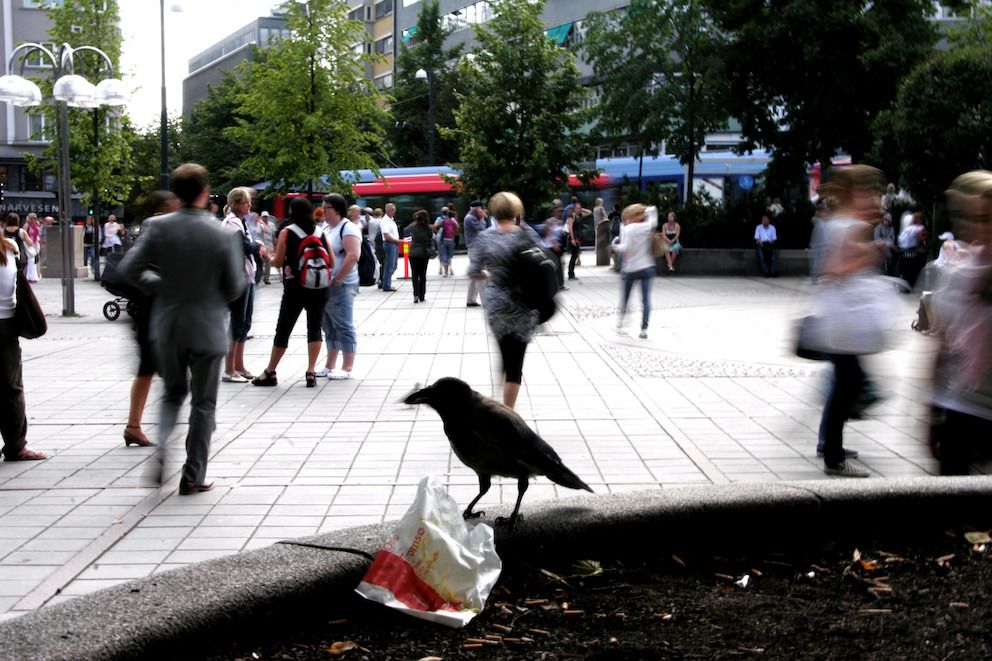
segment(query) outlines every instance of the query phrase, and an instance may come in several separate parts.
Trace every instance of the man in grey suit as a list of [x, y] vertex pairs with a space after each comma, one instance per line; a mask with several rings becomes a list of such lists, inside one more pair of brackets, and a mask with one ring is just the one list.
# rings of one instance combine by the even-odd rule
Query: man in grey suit
[[160, 414], [160, 448], [174, 429], [179, 409], [191, 391], [191, 409], [186, 445], [187, 454], [180, 481], [179, 494], [187, 495], [210, 490], [214, 485], [205, 481], [210, 442], [215, 425], [215, 414], [220, 367], [228, 348], [226, 321], [229, 302], [239, 297], [245, 287], [244, 260], [238, 235], [225, 230], [205, 209], [209, 196], [207, 172], [201, 165], [189, 163], [178, 167], [171, 175], [171, 189], [181, 201], [183, 208], [154, 220], [119, 265], [121, 275], [155, 296], [151, 314], [150, 335], [165, 388]]

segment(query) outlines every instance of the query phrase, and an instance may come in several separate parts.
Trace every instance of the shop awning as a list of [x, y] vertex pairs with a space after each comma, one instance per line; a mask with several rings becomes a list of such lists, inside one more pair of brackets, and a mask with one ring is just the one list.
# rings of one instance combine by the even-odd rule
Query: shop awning
[[562, 46], [568, 37], [574, 24], [570, 22], [550, 29], [546, 31], [547, 36], [557, 45]]

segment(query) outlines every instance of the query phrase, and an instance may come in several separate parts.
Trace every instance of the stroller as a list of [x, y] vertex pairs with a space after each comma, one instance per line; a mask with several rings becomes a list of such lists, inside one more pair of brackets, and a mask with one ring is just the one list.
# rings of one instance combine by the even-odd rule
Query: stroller
[[118, 273], [118, 265], [124, 256], [123, 252], [109, 252], [106, 257], [105, 267], [101, 279], [101, 286], [116, 298], [103, 306], [103, 314], [107, 320], [113, 321], [119, 318], [122, 307], [132, 319], [137, 312], [137, 307], [145, 296], [141, 291], [123, 280]]

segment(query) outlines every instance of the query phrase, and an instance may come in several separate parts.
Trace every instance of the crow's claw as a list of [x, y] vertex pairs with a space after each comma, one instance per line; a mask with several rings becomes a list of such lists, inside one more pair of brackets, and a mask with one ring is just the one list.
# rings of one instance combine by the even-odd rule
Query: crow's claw
[[481, 517], [485, 515], [485, 511], [480, 510], [473, 513], [473, 512], [466, 510], [463, 514], [463, 519], [467, 520]]

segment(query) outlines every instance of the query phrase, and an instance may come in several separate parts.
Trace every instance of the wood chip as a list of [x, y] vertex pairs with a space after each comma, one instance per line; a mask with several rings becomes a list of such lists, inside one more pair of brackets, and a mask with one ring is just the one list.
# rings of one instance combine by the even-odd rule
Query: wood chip
[[467, 638], [466, 638], [464, 642], [469, 643], [485, 644], [487, 640], [483, 639], [471, 637]]
[[535, 606], [544, 605], [549, 603], [547, 599], [527, 599], [523, 601], [524, 605], [529, 606]]
[[950, 602], [948, 607], [955, 608], [959, 608], [963, 609], [970, 608], [970, 605], [966, 602]]
[[337, 619], [328, 621], [327, 625], [337, 626], [342, 625], [347, 623], [347, 619]]
[[936, 558], [936, 562], [940, 567], [944, 567], [949, 565], [950, 561], [954, 559], [957, 555], [952, 553]]
[[500, 624], [495, 624], [495, 623], [491, 625], [491, 628], [504, 633], [508, 633], [512, 631], [511, 627]]
[[674, 618], [672, 613], [655, 613], [653, 616], [654, 619], [662, 621], [670, 621]]
[[484, 645], [481, 643], [463, 643], [463, 649], [470, 650], [474, 650], [483, 649]]
[[732, 576], [727, 574], [721, 573], [714, 573], [714, 576], [721, 579], [726, 580], [732, 581], [736, 579]]
[[864, 608], [859, 611], [865, 614], [891, 614], [892, 609], [882, 608]]
[[493, 641], [501, 642], [503, 638], [503, 636], [494, 634], [486, 634], [485, 637], [486, 640]]
[[326, 652], [335, 656], [339, 656], [353, 649], [359, 648], [356, 642], [350, 641], [337, 641], [327, 648]]
[[541, 629], [536, 629], [532, 628], [527, 630], [531, 633], [540, 636], [544, 636], [546, 637], [552, 635], [549, 631]]
[[755, 568], [751, 568], [750, 571], [753, 574], [758, 577], [762, 577], [763, 573], [759, 570]]
[[563, 615], [567, 617], [580, 617], [585, 614], [584, 610], [578, 609], [563, 610]]
[[612, 646], [619, 646], [620, 642], [616, 637], [610, 637], [608, 641], [608, 644]]
[[684, 568], [687, 566], [686, 564], [678, 555], [672, 554], [671, 559], [677, 564]]
[[750, 647], [738, 646], [737, 650], [744, 652], [754, 654], [762, 654], [766, 651], [764, 648], [756, 647]]
[[887, 586], [877, 586], [868, 588], [868, 592], [877, 596], [882, 595], [887, 595], [893, 592], [892, 588]]

